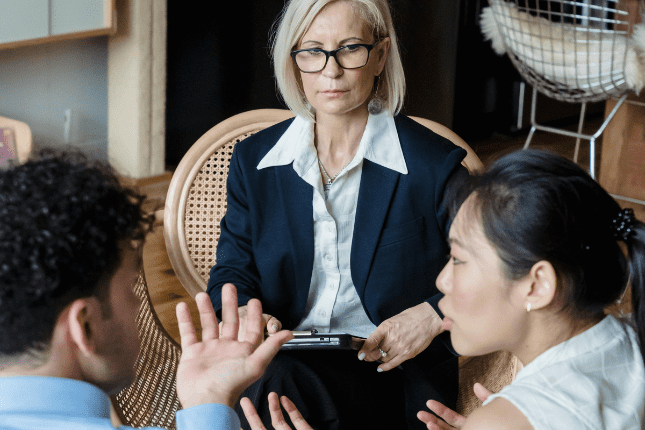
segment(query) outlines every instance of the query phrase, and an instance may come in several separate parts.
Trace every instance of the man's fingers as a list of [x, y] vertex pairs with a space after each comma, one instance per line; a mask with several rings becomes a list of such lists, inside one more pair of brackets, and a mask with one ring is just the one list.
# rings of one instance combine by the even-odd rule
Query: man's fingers
[[209, 296], [205, 293], [198, 293], [195, 298], [199, 312], [202, 331], [202, 341], [217, 339], [219, 335], [219, 325]]
[[180, 336], [181, 347], [184, 349], [196, 343], [197, 343], [197, 337], [188, 306], [186, 303], [180, 302], [176, 307], [176, 314]]
[[247, 358], [253, 363], [252, 365], [257, 372], [258, 378], [264, 372], [271, 361], [279, 351], [282, 345], [292, 339], [293, 339], [293, 334], [289, 331], [285, 330], [268, 337], [266, 341], [262, 342], [254, 352]]
[[242, 408], [248, 422], [252, 430], [266, 430], [266, 428], [262, 422], [257, 412], [252, 403], [248, 397], [245, 397], [240, 400], [240, 404]]
[[238, 338], [239, 320], [236, 289], [235, 289], [234, 285], [229, 283], [224, 285], [222, 289], [222, 323], [220, 337], [233, 340]]
[[252, 344], [253, 345], [259, 345], [264, 338], [264, 323], [261, 304], [259, 300], [255, 299], [251, 299], [247, 304], [247, 314], [245, 327], [240, 327], [245, 331], [243, 340]]
[[493, 392], [489, 390], [481, 384], [479, 383], [475, 383], [474, 386], [474, 392], [480, 401], [484, 402]]
[[296, 430], [313, 430], [311, 426], [305, 420], [293, 402], [285, 396], [281, 396], [281, 403], [283, 407], [288, 414], [291, 421], [295, 427]]
[[445, 406], [441, 403], [434, 400], [428, 400], [426, 404], [427, 404], [428, 408], [449, 424], [454, 427], [461, 427], [466, 420], [466, 418]]

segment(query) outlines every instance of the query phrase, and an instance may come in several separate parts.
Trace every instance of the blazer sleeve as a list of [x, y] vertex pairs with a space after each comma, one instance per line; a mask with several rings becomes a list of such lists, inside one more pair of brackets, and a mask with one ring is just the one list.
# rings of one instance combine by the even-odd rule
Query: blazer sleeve
[[260, 279], [253, 252], [252, 235], [252, 213], [247, 188], [248, 187], [241, 161], [237, 144], [233, 152], [230, 163], [227, 184], [227, 211], [220, 224], [221, 231], [216, 253], [216, 264], [211, 270], [207, 290], [218, 316], [222, 306], [221, 291], [224, 284], [231, 283], [237, 287], [238, 306], [243, 306], [252, 298], [260, 298]]
[[[448, 240], [449, 231], [453, 218], [456, 213], [455, 208], [450, 207], [453, 194], [468, 180], [469, 172], [461, 163], [464, 157], [464, 150], [455, 150], [447, 157], [440, 170], [436, 184], [435, 194], [436, 198], [435, 204], [436, 208], [437, 220], [444, 234], [444, 240]], [[427, 301], [433, 308], [442, 319], [443, 315], [438, 307], [439, 300], [443, 297], [443, 293], [438, 293], [429, 298]]]

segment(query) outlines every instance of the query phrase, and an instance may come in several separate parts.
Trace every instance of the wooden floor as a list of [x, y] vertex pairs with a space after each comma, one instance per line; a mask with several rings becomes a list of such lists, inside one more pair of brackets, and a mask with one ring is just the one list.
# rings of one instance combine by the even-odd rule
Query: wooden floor
[[[160, 320], [168, 332], [175, 340], [179, 341], [177, 325], [174, 310], [176, 304], [182, 301], [188, 303], [195, 323], [199, 331], [199, 320], [195, 302], [183, 288], [175, 276], [167, 256], [161, 223], [157, 227], [149, 237], [144, 248], [144, 268], [152, 301]], [[522, 148], [528, 133], [520, 133], [512, 136], [495, 135], [487, 140], [468, 142], [486, 165], [501, 155]], [[575, 145], [575, 139], [547, 133], [538, 132], [534, 136], [531, 147], [548, 149], [572, 159]], [[162, 207], [171, 175], [171, 173], [159, 177], [139, 181], [140, 190], [150, 198], [150, 208]], [[588, 143], [583, 141], [581, 145], [579, 164], [588, 169], [589, 162]], [[594, 133], [602, 122], [602, 118], [597, 117], [589, 120], [585, 131]], [[645, 220], [645, 207], [635, 207], [638, 217]], [[572, 124], [567, 128], [574, 129], [576, 124]], [[596, 150], [600, 154], [601, 142]], [[601, 165], [598, 159], [597, 166]]]

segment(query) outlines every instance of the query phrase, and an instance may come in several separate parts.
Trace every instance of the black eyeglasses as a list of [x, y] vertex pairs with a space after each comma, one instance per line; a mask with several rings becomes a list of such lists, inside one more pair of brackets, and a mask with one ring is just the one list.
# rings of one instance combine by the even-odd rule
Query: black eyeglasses
[[338, 65], [344, 69], [355, 69], [363, 67], [368, 63], [370, 51], [381, 41], [378, 41], [373, 44], [355, 44], [347, 45], [331, 51], [327, 51], [319, 48], [305, 49], [292, 51], [290, 55], [302, 73], [313, 73], [318, 72], [324, 69], [330, 57], [334, 57]]

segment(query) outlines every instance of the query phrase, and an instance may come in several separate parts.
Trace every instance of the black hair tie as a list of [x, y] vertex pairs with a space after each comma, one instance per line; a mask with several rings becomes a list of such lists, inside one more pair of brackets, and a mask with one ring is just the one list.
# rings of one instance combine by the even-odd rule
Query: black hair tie
[[627, 208], [620, 211], [617, 217], [612, 221], [611, 228], [613, 235], [616, 240], [621, 240], [628, 243], [629, 238], [636, 232], [633, 230], [634, 220], [635, 220], [634, 215], [633, 209]]

